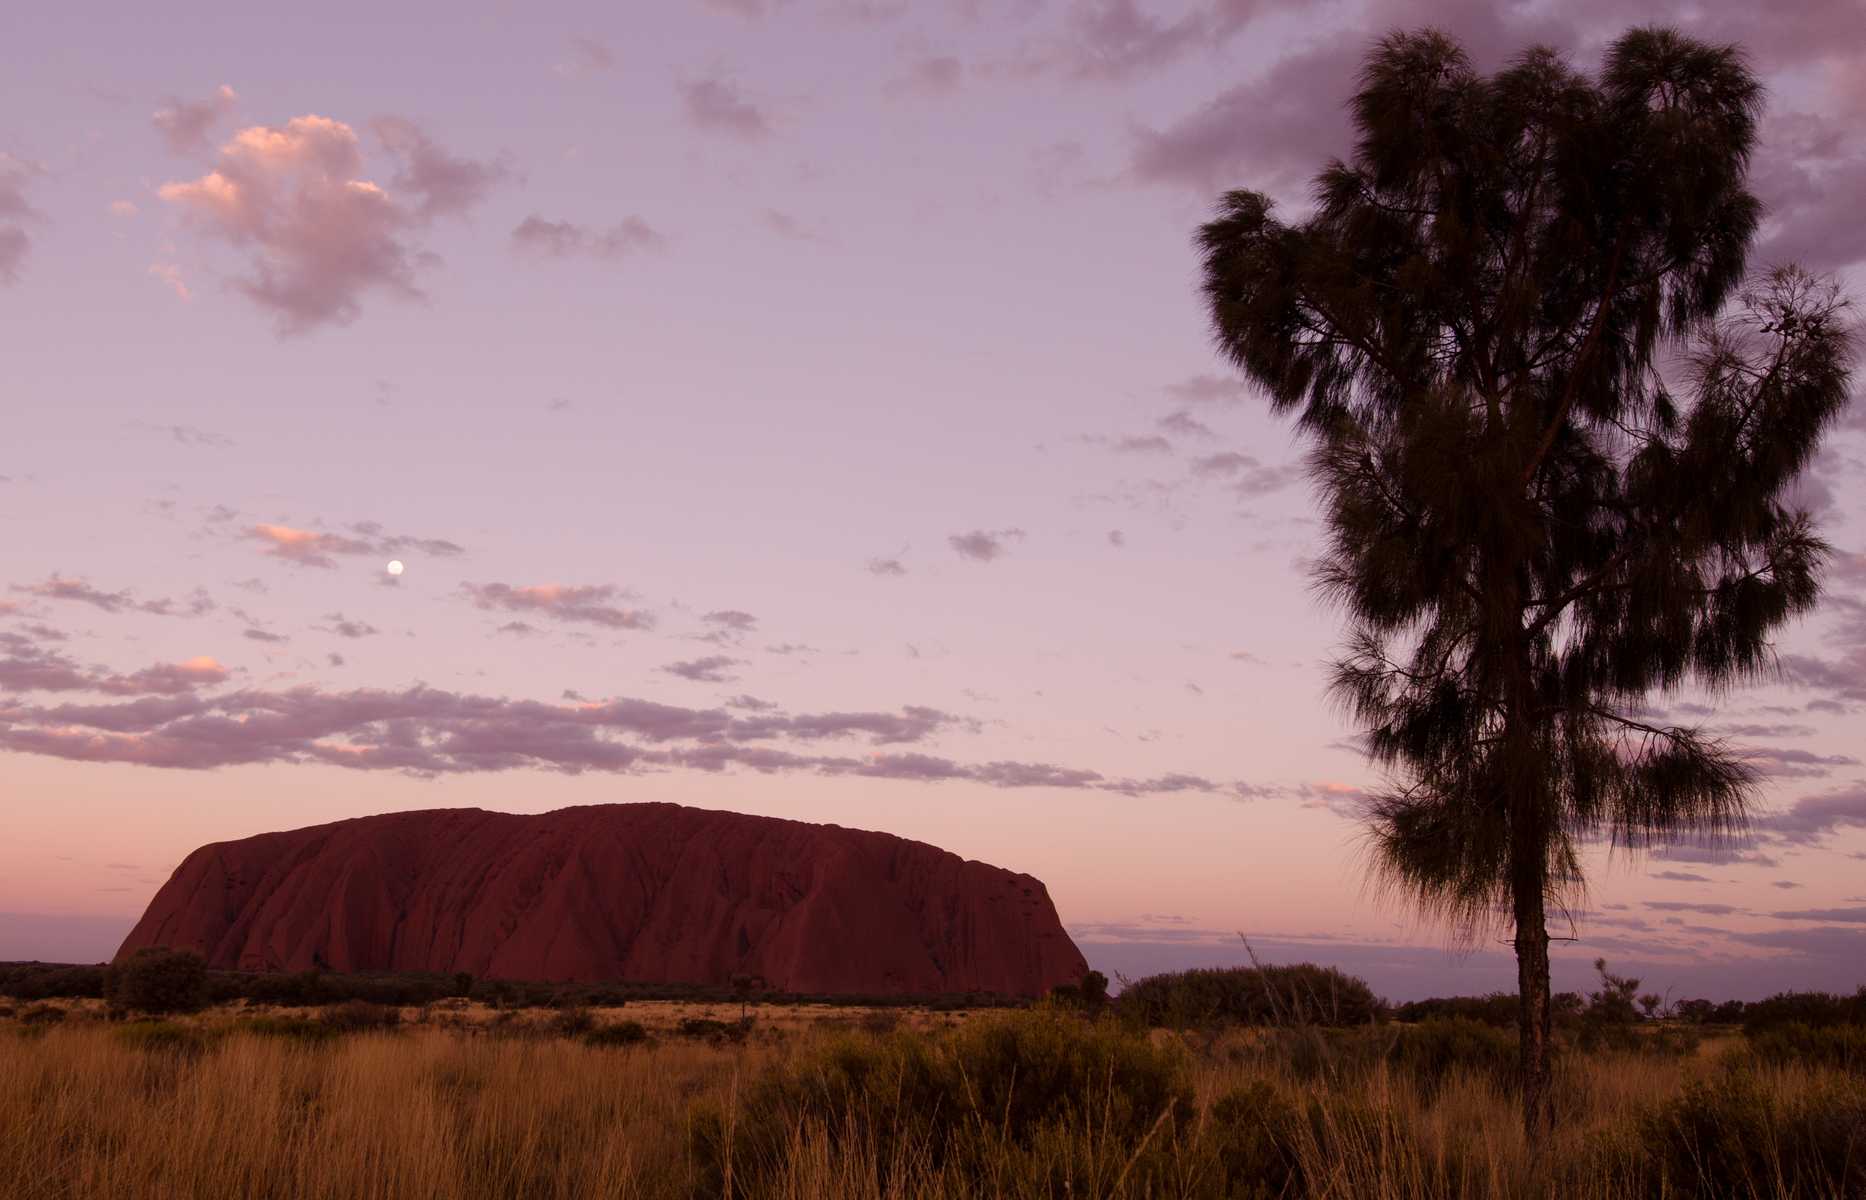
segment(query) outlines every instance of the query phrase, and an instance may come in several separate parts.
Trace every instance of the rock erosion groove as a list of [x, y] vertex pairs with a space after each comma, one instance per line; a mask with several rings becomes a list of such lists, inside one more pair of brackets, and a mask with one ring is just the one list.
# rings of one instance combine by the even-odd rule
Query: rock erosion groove
[[204, 846], [188, 856], [156, 895], [118, 954], [150, 946], [193, 949], [224, 969], [467, 972], [479, 977], [561, 981], [726, 984], [737, 974], [759, 975], [773, 988], [794, 992], [908, 995], [975, 992], [1034, 997], [1087, 971], [1040, 880], [887, 834], [666, 804], [574, 807], [534, 816], [458, 808], [385, 814]]

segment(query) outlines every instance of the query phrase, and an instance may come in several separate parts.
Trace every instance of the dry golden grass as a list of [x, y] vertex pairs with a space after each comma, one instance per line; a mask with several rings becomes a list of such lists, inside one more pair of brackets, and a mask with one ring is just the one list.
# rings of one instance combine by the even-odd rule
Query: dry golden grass
[[[733, 1121], [750, 1080], [788, 1056], [811, 1053], [855, 1014], [829, 1009], [759, 1010], [759, 1035], [736, 1047], [664, 1036], [640, 1048], [600, 1048], [561, 1038], [491, 1036], [486, 1013], [471, 1009], [406, 1010], [412, 1024], [399, 1031], [304, 1041], [240, 1031], [237, 1012], [218, 1011], [186, 1019], [197, 1041], [176, 1049], [144, 1046], [78, 1004], [66, 1020], [29, 1034], [0, 1021], [0, 1194], [9, 1200], [311, 1198], [404, 1200], [689, 1196], [700, 1178], [690, 1134], [698, 1102], [714, 1105]], [[1257, 1053], [1245, 1035], [1199, 1047], [1193, 1066], [1194, 1127], [1171, 1132], [1178, 1182], [1152, 1194], [1249, 1196], [1215, 1179], [1206, 1127], [1213, 1100], [1254, 1081], [1268, 1080], [1284, 1093], [1312, 1098], [1314, 1131], [1298, 1149], [1311, 1196], [1361, 1200], [1421, 1200], [1442, 1196], [1542, 1197], [1550, 1194], [1530, 1160], [1509, 1094], [1487, 1079], [1456, 1073], [1432, 1093], [1383, 1068], [1334, 1090]], [[831, 1138], [806, 1120], [791, 1130], [778, 1162], [765, 1164], [761, 1195], [837, 1200], [1051, 1194], [1014, 1181], [959, 1177], [911, 1138], [883, 1145]], [[1691, 1057], [1607, 1056], [1568, 1058], [1558, 1087], [1565, 1122], [1550, 1157], [1569, 1159], [1719, 1067], [1714, 1053]], [[1093, 1120], [1059, 1135], [1054, 1155], [1099, 1163], [1095, 1195], [1134, 1195], [1121, 1168], [1129, 1148], [1096, 1147]], [[737, 1018], [734, 1006], [640, 1005], [599, 1013], [599, 1021], [636, 1020], [665, 1031], [685, 1017]], [[1559, 1196], [1624, 1200], [1636, 1195], [1606, 1173], [1565, 1179]], [[1812, 1076], [1792, 1069], [1771, 1073], [1770, 1086], [1788, 1095], [1812, 1085]], [[914, 1026], [944, 1025], [944, 1013], [914, 1016]]]

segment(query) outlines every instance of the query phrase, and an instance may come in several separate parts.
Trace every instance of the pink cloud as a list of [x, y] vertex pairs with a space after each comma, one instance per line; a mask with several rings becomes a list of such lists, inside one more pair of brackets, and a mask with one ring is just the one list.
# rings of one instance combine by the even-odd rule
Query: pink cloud
[[164, 138], [173, 153], [184, 156], [205, 153], [208, 148], [208, 135], [213, 126], [232, 112], [239, 98], [231, 86], [223, 84], [205, 99], [189, 102], [170, 97], [167, 106], [152, 114], [151, 122]]
[[257, 524], [246, 530], [246, 537], [264, 543], [264, 554], [302, 566], [332, 569], [336, 564], [333, 555], [355, 555], [373, 553], [375, 548], [370, 542], [331, 533], [303, 530], [276, 524]]
[[347, 324], [360, 314], [363, 296], [378, 291], [405, 299], [423, 299], [415, 277], [433, 259], [410, 239], [436, 215], [462, 212], [479, 200], [502, 169], [449, 156], [402, 118], [382, 118], [376, 132], [401, 166], [393, 182], [414, 201], [406, 203], [365, 177], [362, 148], [354, 130], [344, 122], [308, 114], [278, 126], [252, 126], [241, 131], [222, 146], [214, 169], [196, 180], [163, 184], [157, 194], [183, 211], [200, 229], [251, 254], [249, 275], [233, 280], [233, 286], [275, 317], [280, 335], [302, 334], [325, 324]]
[[83, 667], [62, 653], [43, 649], [18, 634], [0, 634], [0, 692], [63, 692], [82, 691], [121, 696], [179, 695], [225, 682], [230, 674], [211, 657], [199, 657], [175, 664], [157, 664], [129, 674], [118, 674], [98, 669]]
[[646, 610], [624, 608], [612, 602], [628, 594], [613, 585], [570, 585], [546, 584], [514, 587], [503, 583], [474, 584], [462, 583], [461, 588], [481, 610], [543, 614], [559, 621], [594, 624], [610, 628], [639, 630], [653, 628], [654, 615]]

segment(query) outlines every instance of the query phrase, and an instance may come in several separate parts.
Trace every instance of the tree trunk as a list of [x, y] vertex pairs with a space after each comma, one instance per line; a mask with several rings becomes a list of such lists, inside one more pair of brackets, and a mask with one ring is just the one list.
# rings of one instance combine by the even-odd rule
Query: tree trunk
[[1539, 1155], [1545, 1135], [1553, 1123], [1549, 1102], [1551, 1009], [1549, 943], [1546, 931], [1544, 889], [1540, 871], [1535, 872], [1534, 886], [1525, 887], [1520, 877], [1515, 903], [1516, 915], [1515, 949], [1518, 963], [1520, 1058], [1524, 1129], [1532, 1155]]

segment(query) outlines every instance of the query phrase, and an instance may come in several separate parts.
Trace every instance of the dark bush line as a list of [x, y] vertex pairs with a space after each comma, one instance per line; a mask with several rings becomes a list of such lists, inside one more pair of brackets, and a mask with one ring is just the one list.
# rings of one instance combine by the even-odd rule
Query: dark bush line
[[[927, 1007], [939, 1011], [1023, 1007], [1028, 1000], [983, 993], [924, 996], [797, 993], [746, 990], [727, 985], [637, 983], [583, 984], [555, 982], [475, 979], [470, 974], [290, 972], [252, 972], [204, 970], [202, 1004], [223, 1004], [238, 1000], [286, 1006], [315, 1007], [359, 1001], [382, 1005], [415, 1006], [452, 997], [465, 997], [496, 1007], [621, 1007], [630, 1002], [658, 1000], [724, 1004], [759, 1003], [881, 1008]], [[0, 996], [29, 1001], [59, 998], [108, 999], [110, 966], [32, 962], [4, 962], [0, 964]]]

